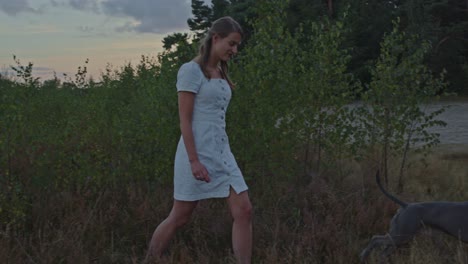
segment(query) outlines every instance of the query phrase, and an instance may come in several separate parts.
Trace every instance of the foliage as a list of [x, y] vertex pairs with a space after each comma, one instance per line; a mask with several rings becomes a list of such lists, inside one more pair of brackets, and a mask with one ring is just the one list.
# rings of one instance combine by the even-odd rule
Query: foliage
[[402, 21], [400, 25], [407, 32], [420, 35], [423, 39], [430, 40], [433, 44], [424, 63], [437, 75], [445, 71], [445, 75], [448, 82], [447, 90], [451, 92], [466, 93], [467, 74], [464, 68], [467, 63], [467, 44], [466, 31], [468, 24], [466, 13], [468, 6], [467, 1], [445, 0], [413, 0], [395, 1], [361, 0], [328, 1], [316, 0], [291, 0], [288, 9], [288, 27], [293, 33], [299, 25], [311, 21], [320, 21], [325, 18], [340, 20], [340, 15], [344, 12], [348, 13], [345, 23], [348, 30], [345, 42], [346, 46], [352, 48], [351, 52], [352, 58], [349, 65], [350, 71], [365, 84], [370, 82], [370, 71], [374, 60], [378, 59], [380, 53], [379, 44], [384, 33], [391, 31], [393, 20], [400, 16]]
[[[284, 8], [288, 2], [282, 1], [259, 1], [255, 7], [255, 12], [263, 15], [253, 22], [254, 34], [248, 45], [232, 66], [233, 78], [237, 83], [230, 109], [228, 133], [232, 142], [236, 142], [233, 146], [233, 151], [239, 157], [239, 161], [244, 170], [247, 177], [255, 173], [267, 174], [273, 170], [288, 171], [291, 157], [281, 156], [291, 151], [293, 138], [286, 137], [281, 129], [277, 129], [276, 125], [278, 120], [284, 117], [291, 106], [291, 97], [298, 86], [294, 80], [296, 76], [294, 59], [297, 51], [297, 44], [294, 38], [285, 28], [283, 23], [285, 15]], [[285, 152], [278, 151], [284, 147]]]
[[[386, 35], [381, 43], [381, 51], [379, 59], [372, 71], [372, 79], [363, 96], [363, 106], [357, 110], [360, 112], [361, 122], [368, 144], [382, 144], [383, 148], [381, 160], [385, 177], [388, 173], [386, 163], [392, 153], [406, 153], [409, 147], [429, 148], [438, 143], [438, 135], [434, 133], [428, 133], [427, 129], [433, 126], [445, 125], [435, 117], [443, 112], [444, 108], [438, 109], [432, 112], [426, 112], [423, 105], [426, 104], [444, 89], [443, 75], [439, 78], [434, 78], [431, 73], [424, 64], [425, 55], [429, 52], [430, 46], [428, 42], [420, 40], [417, 36], [407, 34], [399, 30], [399, 20], [395, 20], [393, 31]], [[404, 165], [405, 159], [402, 160], [402, 168]], [[399, 186], [403, 187], [400, 181]]]
[[195, 33], [195, 38], [199, 40], [203, 37], [213, 21], [212, 11], [210, 7], [205, 4], [203, 0], [192, 0], [192, 11], [194, 18], [187, 19], [187, 23], [191, 31]]
[[[340, 1], [326, 0], [290, 0], [285, 8], [287, 28], [292, 35], [302, 25], [312, 22], [322, 22], [323, 20], [340, 21], [346, 25], [346, 30], [341, 33], [346, 34], [342, 44], [349, 49], [351, 59], [348, 65], [348, 70], [364, 84], [369, 84], [371, 77], [371, 69], [374, 61], [378, 59], [380, 52], [379, 44], [384, 34], [392, 30], [392, 21], [398, 17], [402, 19], [401, 28], [412, 34], [418, 34], [423, 38], [432, 42], [431, 50], [424, 62], [436, 75], [444, 73], [447, 83], [447, 92], [467, 93], [466, 81], [467, 49], [466, 29], [468, 23], [466, 13], [467, 5], [464, 1], [448, 0], [383, 1], [375, 0], [348, 0]], [[253, 34], [252, 22], [260, 17], [253, 7], [257, 4], [253, 0], [211, 1], [211, 6], [203, 1], [192, 1], [192, 12], [194, 17], [188, 20], [189, 27], [194, 34], [194, 42], [198, 42], [214, 20], [224, 15], [230, 15], [240, 23], [246, 33], [241, 50], [249, 41]], [[309, 27], [303, 27], [304, 36], [311, 34]], [[348, 13], [345, 19], [340, 16], [344, 13]]]
[[158, 61], [144, 56], [137, 67], [127, 65], [113, 72], [110, 68], [99, 83], [85, 82], [86, 69], [79, 68], [75, 81], [71, 80], [62, 84], [52, 80], [41, 85], [15, 82], [2, 82], [1, 91], [1, 122], [0, 141], [1, 153], [0, 162], [2, 178], [1, 186], [3, 194], [0, 203], [2, 224], [27, 224], [31, 202], [40, 192], [73, 188], [82, 188], [97, 189], [101, 186], [122, 186], [130, 182], [148, 182], [157, 187], [159, 183], [170, 182], [172, 173], [172, 159], [175, 149], [178, 128], [175, 83], [176, 72], [180, 64], [174, 63], [173, 53], [168, 52], [160, 55]]
[[464, 65], [468, 64], [468, 40], [467, 36], [468, 20], [467, 12], [468, 6], [468, 2], [464, 1], [450, 0], [416, 0], [412, 1], [403, 1], [399, 10], [399, 14], [402, 18], [402, 22], [408, 32], [419, 35], [423, 38], [431, 41], [432, 45], [431, 51], [425, 63], [433, 72], [445, 72], [445, 76], [448, 83], [447, 90], [451, 92], [463, 93], [467, 92], [468, 75], [464, 69]]
[[[315, 170], [320, 171], [321, 155], [324, 151], [328, 152], [330, 160], [342, 155], [348, 155], [352, 153], [351, 135], [352, 131], [351, 122], [352, 114], [346, 105], [353, 101], [359, 86], [347, 72], [347, 64], [350, 59], [348, 51], [342, 48], [345, 29], [343, 23], [339, 21], [310, 22], [298, 28], [294, 34], [290, 33], [285, 22], [287, 2], [281, 1], [263, 1], [258, 3], [255, 12], [262, 15], [253, 22], [254, 34], [240, 58], [233, 66], [235, 78], [238, 82], [239, 91], [235, 91], [232, 114], [233, 122], [241, 130], [233, 129], [231, 133], [236, 141], [241, 141], [241, 148], [236, 150], [240, 157], [244, 167], [267, 174], [273, 171], [291, 175], [309, 174], [315, 155]], [[343, 146], [337, 151], [333, 150], [336, 145]]]
[[26, 84], [30, 86], [34, 86], [39, 84], [39, 78], [37, 77], [33, 77], [32, 72], [33, 67], [33, 63], [29, 62], [27, 66], [25, 66], [21, 65], [21, 63], [19, 59], [18, 60], [14, 54], [13, 59], [17, 66], [11, 66], [11, 69], [16, 73], [16, 77], [18, 78]]
[[[288, 115], [294, 119], [296, 127], [290, 130], [295, 132], [292, 136], [307, 141], [306, 151], [309, 151], [309, 143], [313, 144], [316, 150], [314, 154], [317, 158], [316, 170], [320, 171], [321, 156], [322, 150], [328, 153], [330, 159], [341, 157], [343, 155], [356, 155], [353, 139], [353, 114], [348, 105], [356, 101], [356, 96], [360, 91], [360, 85], [347, 70], [350, 59], [349, 51], [343, 47], [346, 31], [345, 24], [341, 21], [333, 21], [325, 19], [321, 22], [311, 22], [305, 25], [310, 33], [304, 36], [300, 30], [295, 37], [304, 41], [297, 58], [299, 66], [297, 79], [300, 84], [297, 100], [293, 102], [296, 107]], [[336, 146], [341, 146], [337, 150]], [[309, 163], [306, 158], [305, 163]]]
[[199, 42], [203, 37], [214, 21], [219, 18], [225, 16], [232, 16], [241, 26], [243, 28], [244, 34], [243, 42], [240, 49], [248, 42], [252, 33], [252, 28], [248, 22], [256, 17], [256, 15], [252, 7], [256, 1], [252, 0], [233, 0], [229, 1], [225, 0], [212, 0], [211, 5], [205, 4], [205, 2], [201, 0], [192, 0], [192, 10], [193, 18], [188, 19], [187, 22], [190, 29], [194, 34], [193, 38], [193, 42]]
[[167, 50], [170, 50], [173, 46], [182, 45], [188, 45], [188, 34], [186, 33], [175, 33], [165, 37], [162, 41], [163, 43], [163, 48]]

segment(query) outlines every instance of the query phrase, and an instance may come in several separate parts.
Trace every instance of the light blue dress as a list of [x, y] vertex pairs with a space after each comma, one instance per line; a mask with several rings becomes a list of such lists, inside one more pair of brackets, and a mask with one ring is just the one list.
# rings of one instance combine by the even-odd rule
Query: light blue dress
[[225, 130], [226, 126], [225, 115], [231, 96], [231, 89], [227, 81], [223, 79], [206, 79], [198, 63], [192, 61], [182, 65], [177, 76], [177, 91], [186, 91], [195, 93], [192, 126], [196, 150], [200, 161], [207, 169], [211, 180], [210, 182], [196, 180], [192, 174], [190, 163], [182, 136], [179, 141], [175, 157], [174, 174], [174, 199], [184, 201], [193, 201], [210, 198], [220, 198], [229, 196], [231, 186], [237, 194], [248, 189], [242, 174], [230, 149], [228, 137]]

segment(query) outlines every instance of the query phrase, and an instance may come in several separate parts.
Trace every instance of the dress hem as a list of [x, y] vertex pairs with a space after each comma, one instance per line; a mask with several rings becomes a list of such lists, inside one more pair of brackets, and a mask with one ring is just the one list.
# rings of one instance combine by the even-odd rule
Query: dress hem
[[[217, 198], [226, 198], [230, 195], [229, 188], [227, 192], [208, 193], [200, 194], [189, 195], [191, 194], [174, 194], [174, 199], [180, 201], [197, 201], [206, 199]], [[235, 186], [230, 185], [230, 188], [234, 188], [232, 189], [237, 193], [235, 194], [239, 194], [248, 190], [248, 187], [242, 189], [238, 191], [233, 187]]]

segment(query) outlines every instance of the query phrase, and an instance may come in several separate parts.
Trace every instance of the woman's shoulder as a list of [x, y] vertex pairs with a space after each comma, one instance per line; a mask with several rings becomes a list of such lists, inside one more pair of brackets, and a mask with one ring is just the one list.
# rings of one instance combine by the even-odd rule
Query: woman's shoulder
[[178, 75], [178, 79], [193, 79], [199, 82], [201, 82], [202, 81], [204, 76], [199, 64], [195, 61], [194, 60], [181, 64], [183, 65], [179, 68]]
[[203, 83], [203, 75], [199, 66], [195, 61], [190, 61], [183, 64], [180, 68], [177, 75], [177, 82], [176, 86], [178, 91], [188, 91], [192, 92], [197, 93]]
[[181, 65], [179, 72], [188, 72], [186, 71], [193, 73], [197, 73], [201, 72], [200, 66], [199, 65], [196, 61], [192, 60]]

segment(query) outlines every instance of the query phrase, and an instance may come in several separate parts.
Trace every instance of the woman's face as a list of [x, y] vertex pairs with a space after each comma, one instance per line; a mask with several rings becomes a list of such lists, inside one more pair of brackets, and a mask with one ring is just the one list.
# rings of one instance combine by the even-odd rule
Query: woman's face
[[222, 38], [218, 35], [213, 36], [213, 47], [214, 55], [218, 57], [219, 59], [223, 61], [227, 61], [233, 57], [238, 51], [238, 46], [240, 45], [242, 37], [241, 36], [238, 32], [231, 32], [227, 37], [223, 38]]

